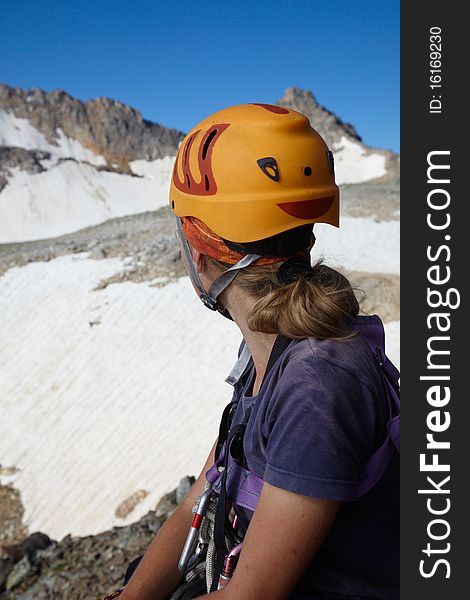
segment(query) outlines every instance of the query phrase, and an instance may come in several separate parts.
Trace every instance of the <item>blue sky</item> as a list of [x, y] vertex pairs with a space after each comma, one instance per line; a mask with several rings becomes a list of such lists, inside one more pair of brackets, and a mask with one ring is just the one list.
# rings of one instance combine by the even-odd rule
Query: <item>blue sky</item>
[[60, 88], [83, 100], [103, 96], [121, 100], [140, 110], [145, 118], [186, 131], [207, 115], [223, 107], [244, 102], [276, 102], [287, 87], [294, 86], [312, 90], [320, 103], [354, 125], [367, 144], [399, 151], [399, 0], [273, 0], [267, 1], [151, 0], [43, 0], [3, 0], [0, 21], [0, 81], [14, 86], [39, 87], [48, 91]]

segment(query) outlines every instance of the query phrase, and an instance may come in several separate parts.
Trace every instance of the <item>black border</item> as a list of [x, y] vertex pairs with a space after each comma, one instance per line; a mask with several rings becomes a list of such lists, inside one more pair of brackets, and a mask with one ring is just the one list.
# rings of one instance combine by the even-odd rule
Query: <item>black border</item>
[[[469, 193], [463, 188], [470, 169], [469, 155], [470, 137], [468, 122], [470, 106], [464, 91], [469, 81], [468, 68], [469, 54], [467, 42], [470, 38], [469, 28], [456, 2], [437, 2], [432, 0], [425, 3], [402, 2], [401, 7], [401, 371], [402, 405], [401, 433], [402, 439], [401, 462], [402, 468], [401, 491], [401, 600], [443, 600], [469, 597], [466, 582], [470, 567], [467, 563], [470, 542], [469, 521], [466, 508], [470, 505], [470, 470], [467, 464], [470, 440], [470, 386], [465, 386], [465, 374], [470, 373], [468, 337], [470, 331], [466, 317], [466, 302], [468, 283], [466, 259], [469, 254], [464, 241], [466, 233], [466, 205], [470, 204]], [[451, 355], [443, 358], [449, 363], [451, 399], [445, 410], [450, 411], [451, 425], [441, 438], [450, 441], [450, 450], [440, 452], [442, 463], [446, 455], [450, 461], [450, 510], [445, 516], [451, 527], [449, 537], [441, 543], [450, 542], [450, 552], [435, 557], [448, 559], [450, 566], [450, 578], [446, 579], [447, 568], [441, 564], [432, 577], [424, 578], [419, 573], [419, 560], [427, 559], [428, 568], [432, 561], [422, 551], [428, 541], [427, 526], [432, 518], [426, 507], [426, 495], [418, 494], [418, 490], [426, 487], [426, 473], [420, 472], [419, 455], [426, 450], [426, 416], [432, 409], [426, 401], [426, 392], [429, 382], [420, 381], [420, 376], [426, 374], [427, 354], [426, 342], [431, 334], [426, 323], [427, 315], [432, 312], [427, 303], [427, 270], [431, 264], [426, 255], [427, 245], [435, 248], [444, 243], [444, 232], [434, 231], [427, 226], [427, 195], [431, 188], [427, 181], [428, 153], [435, 150], [450, 150], [450, 184], [445, 186], [451, 197], [450, 211], [451, 223], [445, 234], [452, 236], [448, 243], [451, 253], [449, 263], [442, 259], [439, 264], [452, 268], [449, 286], [460, 290], [460, 307], [449, 311], [451, 320], [449, 349]], [[433, 26], [442, 28], [442, 112], [429, 114], [429, 103], [434, 91], [429, 88], [430, 30]], [[436, 480], [442, 479], [443, 473], [436, 473]]]

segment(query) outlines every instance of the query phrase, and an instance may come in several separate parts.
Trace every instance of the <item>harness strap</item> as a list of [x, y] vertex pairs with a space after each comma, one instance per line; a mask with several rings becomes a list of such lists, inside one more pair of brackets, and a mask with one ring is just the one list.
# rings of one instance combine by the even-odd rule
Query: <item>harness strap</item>
[[229, 374], [225, 380], [228, 383], [233, 386], [236, 384], [245, 372], [250, 362], [251, 358], [251, 354], [247, 345], [243, 339], [243, 347], [239, 357], [237, 361]]
[[358, 486], [358, 496], [361, 497], [371, 489], [381, 478], [384, 474], [396, 450], [394, 443], [388, 434], [385, 440], [378, 450], [375, 451], [367, 461], [363, 468], [361, 479]]
[[206, 476], [207, 481], [212, 484], [212, 488], [215, 493], [220, 494], [224, 485], [227, 495], [235, 505], [241, 506], [251, 511], [255, 510], [264, 482], [264, 480], [251, 471], [245, 468], [229, 457], [227, 470], [221, 473], [218, 468], [223, 465], [225, 458], [225, 444], [218, 461], [207, 471]]
[[274, 344], [269, 358], [268, 363], [264, 377], [264, 380], [268, 374], [275, 363], [292, 341], [292, 339], [279, 334], [276, 339]]
[[233, 320], [227, 308], [218, 302], [218, 297], [232, 282], [241, 270], [255, 262], [261, 256], [257, 254], [247, 254], [240, 260], [225, 271], [215, 280], [207, 292], [202, 284], [192, 257], [191, 249], [185, 236], [182, 224], [181, 219], [175, 215], [177, 236], [182, 246], [182, 250], [186, 258], [186, 262], [189, 269], [188, 274], [193, 284], [199, 293], [199, 297], [205, 306], [212, 310], [216, 310], [229, 319]]
[[400, 405], [398, 380], [400, 376], [399, 372], [385, 354], [385, 335], [382, 323], [378, 317], [374, 315], [374, 320], [362, 328], [360, 334], [375, 355], [378, 363], [383, 384], [389, 407], [389, 419], [387, 425], [388, 434], [382, 445], [371, 455], [364, 466], [358, 489], [359, 497], [365, 494], [381, 479], [389, 465], [395, 451], [400, 451]]
[[215, 455], [216, 463], [220, 455], [225, 442], [227, 439], [229, 434], [230, 426], [234, 411], [236, 407], [237, 403], [231, 401], [225, 408], [223, 412], [219, 427], [219, 433], [216, 447], [215, 451]]

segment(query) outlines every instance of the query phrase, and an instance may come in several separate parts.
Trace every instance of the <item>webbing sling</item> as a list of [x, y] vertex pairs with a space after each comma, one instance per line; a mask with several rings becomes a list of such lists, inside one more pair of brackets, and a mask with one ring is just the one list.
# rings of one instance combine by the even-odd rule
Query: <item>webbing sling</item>
[[227, 488], [226, 483], [230, 453], [230, 449], [233, 441], [239, 434], [243, 435], [245, 427], [244, 425], [239, 425], [231, 428], [226, 443], [226, 450], [224, 460], [224, 469], [222, 472], [218, 499], [216, 509], [214, 527], [215, 561], [214, 559], [214, 573], [210, 592], [217, 590], [218, 582], [224, 566], [225, 557], [228, 551], [225, 539], [226, 515]]

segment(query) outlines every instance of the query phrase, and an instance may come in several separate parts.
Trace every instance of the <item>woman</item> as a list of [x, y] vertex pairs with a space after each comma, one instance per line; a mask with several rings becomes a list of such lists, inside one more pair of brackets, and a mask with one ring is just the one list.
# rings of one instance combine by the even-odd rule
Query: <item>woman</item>
[[[215, 531], [226, 518], [226, 498], [232, 501], [237, 520], [234, 536], [244, 539], [237, 565], [225, 588], [212, 592], [221, 598], [282, 600], [288, 598], [324, 600], [398, 599], [398, 455], [391, 451], [370, 474], [370, 457], [388, 441], [387, 424], [393, 416], [380, 370], [387, 358], [373, 354], [370, 332], [382, 332], [378, 317], [360, 317], [357, 300], [345, 276], [322, 264], [310, 265], [310, 251], [315, 241], [313, 223], [339, 224], [339, 192], [334, 180], [333, 156], [320, 136], [310, 126], [307, 118], [295, 111], [273, 105], [253, 104], [224, 109], [200, 123], [183, 141], [175, 163], [169, 203], [175, 215], [183, 260], [196, 292], [206, 306], [233, 320], [243, 335], [239, 362], [228, 380], [235, 386], [230, 419], [226, 417], [221, 433], [191, 491], [156, 536], [122, 594], [122, 600], [165, 599], [181, 580], [177, 565], [193, 516], [193, 506], [210, 484], [218, 491], [208, 493], [216, 503]], [[241, 493], [230, 482], [230, 464], [243, 472], [257, 489], [253, 504], [241, 501]], [[217, 589], [224, 552], [224, 533], [216, 542], [212, 590]], [[238, 451], [226, 449], [238, 438]]]

